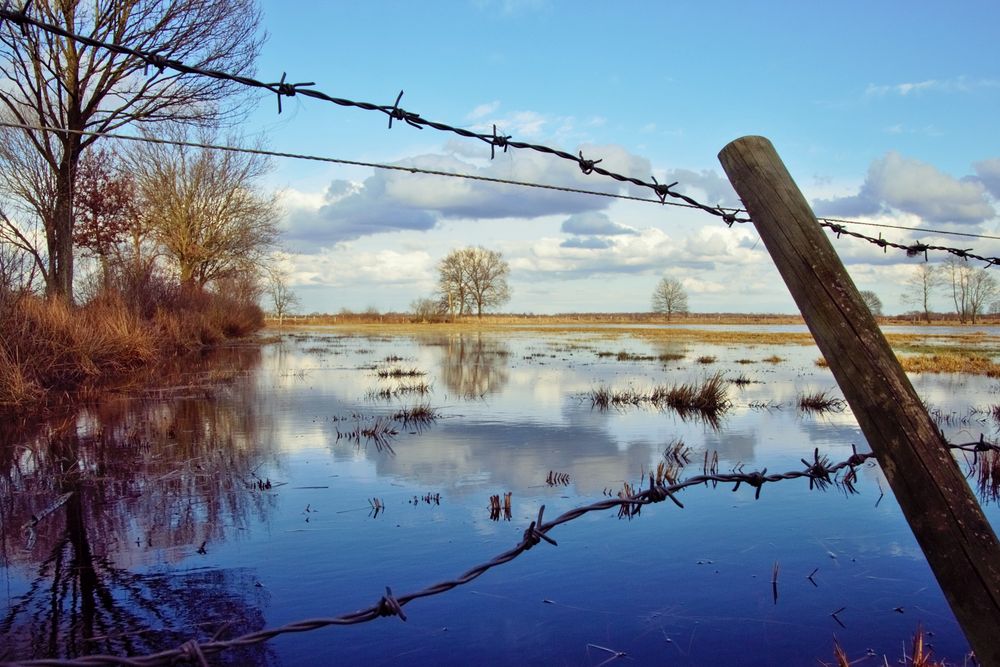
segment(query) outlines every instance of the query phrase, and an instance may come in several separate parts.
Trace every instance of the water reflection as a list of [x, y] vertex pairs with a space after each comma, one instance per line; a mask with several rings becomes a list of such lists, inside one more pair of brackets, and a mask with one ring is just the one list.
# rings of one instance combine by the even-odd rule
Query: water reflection
[[[254, 384], [242, 373], [260, 360], [255, 349], [232, 350], [225, 360], [230, 381], [211, 390], [192, 380], [200, 369], [186, 369], [181, 395], [167, 401], [111, 399], [32, 433], [22, 429], [4, 431], [0, 449], [0, 525], [0, 564], [25, 581], [25, 590], [14, 598], [0, 621], [0, 631], [7, 658], [72, 657], [96, 653], [136, 654], [174, 647], [189, 639], [208, 637], [218, 631], [237, 634], [263, 627], [263, 592], [253, 584], [253, 573], [242, 569], [172, 572], [169, 566], [195, 553], [204, 553], [249, 525], [266, 521], [272, 497], [250, 485], [263, 457], [257, 443], [261, 420], [255, 409]], [[268, 662], [268, 650], [258, 646], [224, 655], [225, 663]]]
[[430, 339], [423, 339], [419, 341], [422, 345], [438, 347], [442, 351], [440, 363], [440, 379], [451, 394], [459, 397], [474, 398], [482, 397], [502, 391], [508, 382], [510, 349], [506, 343], [498, 338], [480, 333], [462, 333]]

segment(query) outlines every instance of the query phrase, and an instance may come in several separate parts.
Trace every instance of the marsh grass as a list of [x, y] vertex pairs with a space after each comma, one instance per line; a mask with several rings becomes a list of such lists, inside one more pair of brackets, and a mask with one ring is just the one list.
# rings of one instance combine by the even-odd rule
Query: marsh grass
[[977, 452], [973, 470], [975, 474], [980, 497], [985, 501], [997, 502], [1000, 498], [1000, 452], [990, 450], [982, 452]]
[[742, 373], [737, 376], [728, 379], [728, 382], [736, 386], [743, 387], [752, 384], [759, 383], [759, 380], [754, 380]]
[[674, 361], [678, 361], [684, 359], [686, 355], [681, 353], [662, 353], [657, 355], [656, 359], [661, 362], [665, 363]]
[[801, 410], [820, 413], [825, 412], [842, 412], [847, 406], [846, 401], [831, 395], [827, 390], [800, 394], [798, 405]]
[[696, 358], [696, 362], [700, 364], [706, 365], [710, 364], [715, 363], [717, 357], [709, 355], [703, 355]]
[[783, 362], [785, 359], [777, 355], [772, 355], [765, 358], [760, 361], [771, 364], [777, 364]]
[[909, 355], [903, 355], [899, 359], [904, 371], [916, 373], [956, 373], [982, 375], [989, 377], [1000, 377], [1000, 366], [985, 355], [969, 352], [942, 352], [944, 353]]
[[401, 384], [394, 388], [386, 387], [371, 389], [365, 395], [366, 399], [375, 401], [380, 400], [390, 400], [399, 398], [406, 395], [416, 395], [423, 396], [429, 394], [432, 390], [431, 385], [425, 382], [408, 384]]
[[671, 408], [682, 417], [699, 416], [713, 422], [730, 407], [726, 391], [727, 382], [721, 373], [716, 373], [699, 384], [687, 383], [676, 385], [658, 385], [646, 391], [640, 391], [633, 388], [614, 390], [603, 386], [591, 391], [589, 396], [594, 407], [604, 410], [614, 407], [639, 406], [645, 404], [658, 408]]
[[428, 404], [419, 404], [409, 408], [403, 408], [392, 415], [392, 419], [400, 423], [404, 426], [414, 425], [426, 425], [432, 423], [438, 419], [439, 415], [439, 411]]
[[354, 443], [359, 446], [364, 442], [370, 442], [374, 443], [378, 451], [386, 451], [391, 454], [395, 453], [391, 446], [391, 439], [400, 434], [391, 418], [378, 417], [368, 422], [357, 424], [354, 429], [347, 431], [336, 430], [336, 440], [345, 439]]
[[416, 368], [407, 369], [400, 367], [393, 367], [391, 368], [381, 368], [376, 371], [376, 375], [380, 378], [391, 378], [393, 379], [419, 377], [425, 375], [427, 373]]

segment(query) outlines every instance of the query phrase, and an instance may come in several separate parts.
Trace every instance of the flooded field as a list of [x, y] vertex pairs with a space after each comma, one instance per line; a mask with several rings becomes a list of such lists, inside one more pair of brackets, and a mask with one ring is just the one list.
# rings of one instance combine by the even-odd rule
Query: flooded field
[[[195, 373], [183, 388], [113, 401], [39, 425], [5, 423], [0, 432], [0, 661], [105, 653], [139, 655], [176, 648], [193, 638], [202, 644], [309, 619], [329, 619], [377, 605], [389, 587], [396, 598], [454, 579], [516, 546], [544, 504], [546, 518], [648, 486], [650, 472], [682, 480], [714, 466], [719, 471], [801, 471], [817, 454], [837, 463], [868, 447], [849, 409], [835, 400], [830, 410], [801, 409], [803, 395], [841, 396], [830, 371], [815, 364], [820, 352], [810, 344], [703, 342], [694, 337], [658, 338], [639, 327], [629, 331], [517, 329], [454, 333], [294, 332], [275, 345], [234, 349]], [[405, 604], [405, 616], [282, 634], [268, 641], [226, 649], [210, 659], [218, 664], [510, 664], [814, 664], [833, 661], [835, 639], [859, 664], [897, 663], [920, 626], [936, 656], [961, 665], [969, 649], [876, 464], [866, 462], [846, 485], [843, 472], [823, 491], [802, 478], [752, 486], [700, 485], [678, 492], [677, 498], [624, 513], [615, 508], [592, 512], [552, 529], [551, 539], [455, 588]], [[1000, 382], [983, 376], [919, 373], [913, 383], [952, 443], [997, 438]], [[697, 386], [714, 377], [723, 379], [725, 406], [712, 415], [649, 401], [594, 403], [597, 395], [647, 395], [656, 387]], [[985, 500], [987, 515], [998, 526], [996, 501]]]

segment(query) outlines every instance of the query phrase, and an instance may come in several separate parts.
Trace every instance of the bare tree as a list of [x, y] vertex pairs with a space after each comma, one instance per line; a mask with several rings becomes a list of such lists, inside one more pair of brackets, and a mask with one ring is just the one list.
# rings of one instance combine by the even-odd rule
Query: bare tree
[[652, 301], [652, 310], [658, 313], [665, 314], [669, 322], [674, 313], [688, 313], [687, 295], [680, 281], [673, 278], [663, 277], [654, 290]]
[[287, 274], [275, 268], [269, 272], [267, 292], [271, 302], [273, 316], [277, 318], [279, 327], [282, 326], [284, 317], [290, 315], [299, 307], [300, 303], [298, 296], [289, 287]]
[[430, 298], [418, 298], [413, 301], [410, 307], [414, 317], [424, 322], [433, 320], [439, 316], [442, 311], [440, 301]]
[[[5, 21], [0, 27], [0, 72], [9, 84], [0, 88], [0, 104], [20, 125], [54, 128], [64, 131], [22, 130], [30, 148], [44, 163], [55, 187], [51, 202], [39, 210], [46, 234], [47, 265], [46, 277], [49, 294], [72, 300], [74, 219], [72, 201], [81, 153], [99, 137], [80, 132], [108, 132], [136, 122], [147, 123], [168, 120], [195, 124], [232, 115], [237, 107], [222, 107], [222, 102], [242, 87], [237, 83], [147, 66], [143, 59], [84, 44], [35, 27]], [[30, 6], [35, 18], [92, 39], [118, 44], [198, 67], [225, 71], [235, 74], [250, 74], [261, 45], [260, 12], [252, 0], [40, 0]]]
[[459, 316], [474, 310], [480, 319], [484, 311], [504, 304], [510, 299], [510, 292], [507, 280], [509, 273], [509, 265], [504, 261], [500, 252], [488, 250], [480, 246], [455, 250], [448, 254], [439, 264], [439, 293], [442, 306], [453, 316], [457, 310]]
[[[203, 287], [210, 282], [262, 267], [278, 236], [278, 209], [276, 195], [262, 196], [255, 189], [255, 181], [270, 168], [266, 157], [253, 153], [211, 150], [176, 144], [139, 143], [129, 151], [129, 160], [136, 179], [142, 202], [143, 214], [159, 247], [174, 264], [183, 285]], [[186, 138], [186, 130], [174, 127], [178, 141]], [[211, 142], [211, 136], [203, 135], [203, 143]]]
[[861, 290], [859, 294], [873, 316], [878, 317], [883, 316], [883, 304], [881, 300], [875, 292], [871, 290]]
[[510, 292], [507, 280], [509, 273], [509, 265], [504, 261], [500, 252], [488, 250], [482, 247], [466, 248], [467, 276], [468, 292], [471, 303], [476, 309], [477, 317], [481, 318], [484, 310], [498, 307], [510, 300]]
[[962, 324], [968, 322], [975, 324], [978, 316], [984, 313], [987, 306], [998, 293], [998, 283], [994, 276], [985, 269], [973, 267], [965, 260], [953, 256], [945, 260], [945, 268], [950, 286], [956, 311]]
[[438, 289], [441, 300], [442, 309], [449, 313], [452, 318], [456, 313], [461, 316], [465, 314], [467, 303], [466, 263], [464, 259], [465, 249], [452, 250], [438, 265], [439, 274]]
[[926, 322], [930, 324], [931, 318], [930, 302], [933, 295], [943, 283], [939, 267], [927, 262], [922, 262], [916, 266], [915, 273], [905, 281], [906, 291], [902, 295], [902, 301], [919, 307], [923, 313]]
[[969, 294], [968, 301], [971, 320], [974, 325], [979, 316], [985, 313], [990, 303], [998, 293], [998, 282], [992, 273], [986, 269], [978, 268], [972, 271], [969, 281]]

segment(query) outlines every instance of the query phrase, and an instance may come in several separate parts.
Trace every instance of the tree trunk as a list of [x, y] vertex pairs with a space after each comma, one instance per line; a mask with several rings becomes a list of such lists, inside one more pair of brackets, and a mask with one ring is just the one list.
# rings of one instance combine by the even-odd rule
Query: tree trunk
[[49, 259], [49, 278], [47, 286], [47, 293], [49, 297], [63, 300], [69, 303], [73, 303], [74, 251], [73, 237], [74, 219], [72, 198], [76, 172], [81, 152], [79, 135], [69, 134], [63, 139], [63, 154], [56, 175], [56, 200], [54, 208], [53, 219], [46, 224]]

